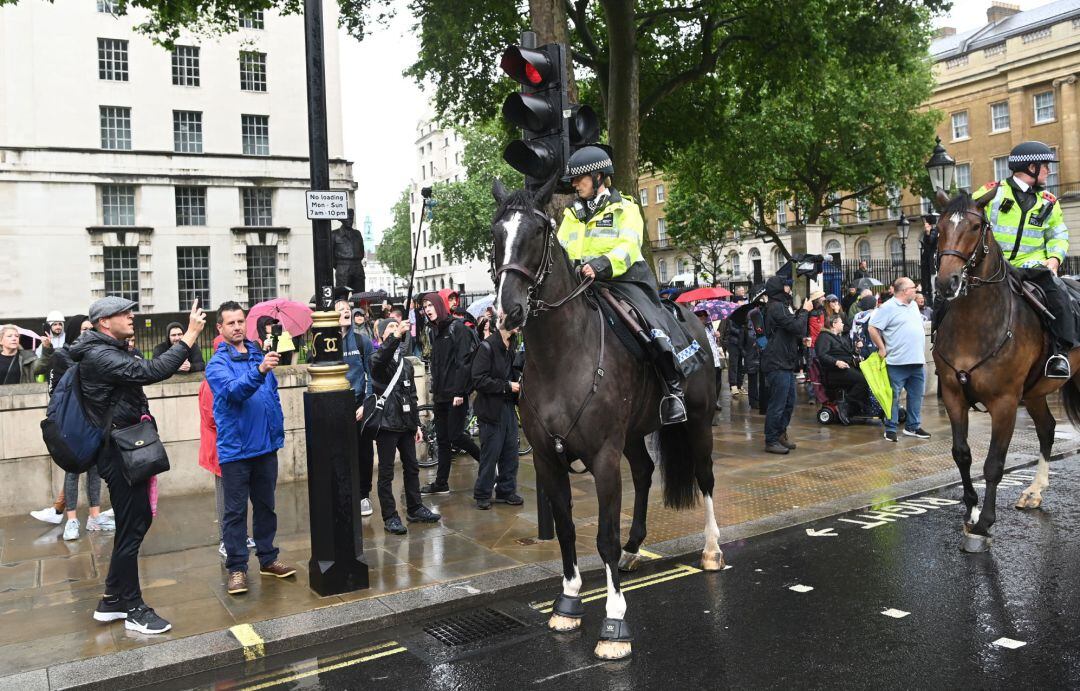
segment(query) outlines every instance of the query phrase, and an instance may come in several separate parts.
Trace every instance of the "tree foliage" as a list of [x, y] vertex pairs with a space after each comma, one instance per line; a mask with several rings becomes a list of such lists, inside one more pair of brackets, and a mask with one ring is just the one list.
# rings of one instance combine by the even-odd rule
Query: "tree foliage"
[[400, 278], [408, 279], [412, 269], [412, 240], [410, 224], [410, 190], [406, 188], [399, 199], [394, 205], [392, 211], [392, 224], [384, 233], [382, 238], [376, 249], [376, 259], [387, 268], [391, 274]]

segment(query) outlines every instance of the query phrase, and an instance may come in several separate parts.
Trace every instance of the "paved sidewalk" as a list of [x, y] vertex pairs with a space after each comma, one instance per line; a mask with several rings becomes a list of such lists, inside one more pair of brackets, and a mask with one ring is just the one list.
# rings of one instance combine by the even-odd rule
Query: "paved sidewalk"
[[[527, 456], [522, 462], [519, 481], [524, 507], [497, 505], [490, 511], [477, 511], [470, 500], [476, 465], [460, 456], [451, 479], [452, 495], [431, 498], [430, 505], [444, 515], [441, 525], [413, 526], [404, 538], [385, 534], [378, 519], [364, 525], [366, 552], [370, 565], [371, 589], [337, 597], [319, 598], [307, 586], [307, 491], [303, 482], [278, 487], [279, 539], [283, 559], [300, 567], [296, 579], [260, 579], [254, 557], [250, 592], [240, 597], [228, 596], [219, 556], [213, 494], [163, 499], [140, 560], [145, 599], [175, 626], [168, 635], [151, 637], [126, 632], [121, 624], [97, 625], [90, 617], [101, 591], [111, 549], [111, 533], [85, 533], [77, 542], [62, 541], [62, 526], [51, 527], [23, 515], [0, 519], [0, 676], [82, 659], [341, 604], [558, 559], [558, 543], [536, 541], [535, 474]], [[815, 419], [816, 407], [800, 401], [790, 435], [800, 448], [786, 457], [763, 454], [762, 417], [749, 412], [744, 398], [738, 398], [715, 429], [716, 514], [721, 528], [772, 517], [782, 524], [792, 511], [869, 493], [883, 500], [897, 495], [899, 484], [953, 471], [947, 423], [943, 409], [931, 400], [924, 411], [924, 427], [933, 433], [931, 441], [902, 437], [899, 445], [882, 441], [880, 426], [820, 426]], [[658, 485], [651, 495], [647, 548], [662, 542], [700, 534], [703, 522], [699, 510], [679, 513], [664, 509]], [[581, 560], [594, 555], [598, 507], [589, 475], [571, 478]], [[1030, 420], [1021, 416], [1010, 456], [1034, 456], [1038, 447]], [[978, 460], [984, 456], [989, 437], [989, 417], [972, 415], [972, 450]], [[1073, 430], [1059, 423], [1058, 453], [1080, 447]], [[628, 472], [624, 474], [623, 522], [626, 531], [632, 511], [632, 484]]]

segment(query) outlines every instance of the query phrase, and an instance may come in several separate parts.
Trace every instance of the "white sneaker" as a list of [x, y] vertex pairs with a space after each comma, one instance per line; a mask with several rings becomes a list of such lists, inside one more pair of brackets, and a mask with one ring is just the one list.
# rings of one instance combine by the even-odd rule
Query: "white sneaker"
[[225, 547], [223, 542], [220, 542], [218, 551], [220, 555], [223, 559], [227, 559], [228, 554]]
[[101, 516], [108, 516], [106, 517], [114, 518], [114, 510], [115, 509], [111, 508], [107, 510], [100, 513]]
[[366, 497], [361, 500], [361, 514], [364, 518], [373, 514], [373, 508], [370, 499]]
[[67, 521], [63, 534], [63, 540], [70, 541], [77, 540], [80, 535], [80, 525], [78, 519], [71, 519]]
[[114, 531], [116, 526], [113, 517], [100, 514], [96, 517], [88, 517], [86, 524], [86, 531]]
[[732, 396], [736, 396], [740, 395], [741, 392], [738, 386], [731, 386], [730, 388], [730, 392]]
[[252, 537], [248, 537], [246, 541], [246, 545], [249, 550], [251, 549], [255, 549], [256, 547], [255, 542]]
[[60, 524], [63, 519], [63, 513], [57, 513], [53, 507], [51, 506], [40, 510], [31, 511], [29, 515], [40, 521], [56, 525]]

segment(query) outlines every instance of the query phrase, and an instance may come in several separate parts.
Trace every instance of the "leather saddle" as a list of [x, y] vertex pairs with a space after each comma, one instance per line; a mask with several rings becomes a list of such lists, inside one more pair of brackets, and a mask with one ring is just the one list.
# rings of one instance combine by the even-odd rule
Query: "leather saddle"
[[[1022, 296], [1035, 312], [1048, 321], [1054, 321], [1056, 318], [1048, 308], [1045, 291], [1036, 283], [1022, 279], [1016, 272], [1010, 272], [1009, 279], [1015, 292]], [[1066, 288], [1072, 310], [1075, 314], [1080, 306], [1080, 280], [1073, 276], [1061, 276], [1060, 279]]]

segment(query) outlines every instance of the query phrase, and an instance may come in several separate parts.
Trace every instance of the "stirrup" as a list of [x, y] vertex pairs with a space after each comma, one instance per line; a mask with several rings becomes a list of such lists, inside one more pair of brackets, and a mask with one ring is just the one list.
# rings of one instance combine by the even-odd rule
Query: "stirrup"
[[1068, 358], [1062, 354], [1056, 354], [1048, 358], [1044, 370], [1044, 376], [1048, 378], [1052, 378], [1071, 379], [1071, 368]]
[[667, 394], [662, 399], [660, 403], [660, 417], [662, 425], [679, 424], [685, 422], [687, 419], [685, 404], [682, 398], [674, 394]]

